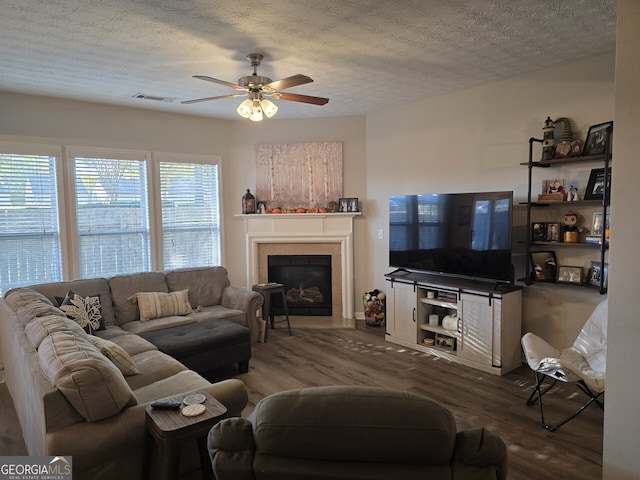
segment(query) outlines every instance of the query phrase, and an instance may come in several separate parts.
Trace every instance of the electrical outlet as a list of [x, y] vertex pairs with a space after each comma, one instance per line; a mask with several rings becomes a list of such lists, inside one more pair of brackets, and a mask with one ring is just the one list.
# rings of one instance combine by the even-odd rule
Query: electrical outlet
[[378, 233], [378, 238], [379, 240], [383, 240], [384, 236], [383, 231], [383, 229], [378, 229], [377, 235]]

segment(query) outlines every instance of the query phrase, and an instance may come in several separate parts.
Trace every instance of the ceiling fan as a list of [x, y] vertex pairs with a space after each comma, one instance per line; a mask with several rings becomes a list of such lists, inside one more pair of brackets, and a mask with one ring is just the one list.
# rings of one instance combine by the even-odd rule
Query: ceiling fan
[[282, 92], [282, 90], [313, 82], [311, 78], [305, 75], [299, 74], [282, 79], [274, 81], [267, 77], [258, 75], [257, 70], [263, 59], [263, 55], [254, 53], [246, 56], [253, 68], [253, 74], [239, 78], [237, 84], [207, 76], [199, 75], [194, 75], [195, 78], [215, 83], [233, 88], [241, 93], [195, 99], [180, 102], [184, 104], [189, 104], [235, 97], [249, 97], [238, 106], [237, 111], [240, 116], [255, 121], [263, 120], [263, 114], [270, 118], [277, 112], [278, 106], [264, 97], [270, 97], [276, 100], [284, 100], [319, 105], [325, 105], [330, 100], [327, 98]]

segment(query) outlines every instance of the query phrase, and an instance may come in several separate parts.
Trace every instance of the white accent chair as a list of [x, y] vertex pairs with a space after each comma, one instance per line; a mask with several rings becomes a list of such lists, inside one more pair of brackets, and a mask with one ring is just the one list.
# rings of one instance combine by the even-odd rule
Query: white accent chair
[[[534, 390], [527, 401], [527, 406], [539, 402], [541, 423], [547, 430], [554, 431], [577, 416], [586, 408], [593, 403], [604, 409], [603, 402], [600, 398], [605, 390], [606, 366], [606, 350], [608, 307], [608, 300], [606, 299], [598, 304], [585, 324], [571, 347], [560, 350], [553, 347], [539, 337], [532, 333], [525, 334], [522, 338], [522, 345], [527, 362], [535, 375], [536, 384]], [[543, 397], [558, 381], [569, 383], [575, 383], [589, 398], [574, 414], [556, 424], [548, 424], [545, 419], [543, 405]], [[552, 379], [552, 383], [543, 389], [543, 381], [548, 378]]]

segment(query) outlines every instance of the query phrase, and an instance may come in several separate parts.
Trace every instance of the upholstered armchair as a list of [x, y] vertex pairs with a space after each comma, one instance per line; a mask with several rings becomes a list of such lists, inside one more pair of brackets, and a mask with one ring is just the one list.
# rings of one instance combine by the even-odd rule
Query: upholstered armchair
[[350, 386], [333, 386], [287, 391], [268, 396], [258, 403], [249, 419], [233, 418], [222, 420], [209, 432], [208, 447], [216, 480], [312, 479], [367, 479], [469, 479], [504, 480], [507, 474], [507, 453], [505, 444], [500, 438], [483, 428], [470, 428], [457, 431], [456, 420], [448, 410], [430, 399], [408, 392], [378, 388]]

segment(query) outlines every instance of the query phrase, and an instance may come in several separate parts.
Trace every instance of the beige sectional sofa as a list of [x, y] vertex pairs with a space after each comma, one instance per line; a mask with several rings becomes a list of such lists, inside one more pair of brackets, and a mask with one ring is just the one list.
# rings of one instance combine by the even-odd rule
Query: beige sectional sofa
[[[29, 455], [72, 455], [74, 479], [136, 479], [142, 476], [145, 447], [145, 407], [153, 400], [205, 389], [227, 407], [229, 416], [239, 416], [247, 403], [247, 391], [240, 380], [232, 379], [213, 384], [175, 359], [161, 352], [139, 334], [164, 328], [218, 318], [240, 323], [250, 329], [252, 342], [258, 341], [259, 329], [256, 314], [262, 303], [262, 297], [254, 292], [230, 286], [226, 270], [222, 266], [161, 272], [150, 272], [112, 277], [46, 284], [10, 290], [0, 302], [0, 351], [7, 386], [14, 402]], [[193, 313], [140, 320], [139, 309], [134, 299], [139, 292], [173, 292], [187, 289]], [[98, 296], [106, 329], [88, 333], [57, 307], [56, 297], [64, 298], [70, 290], [79, 296]]]

